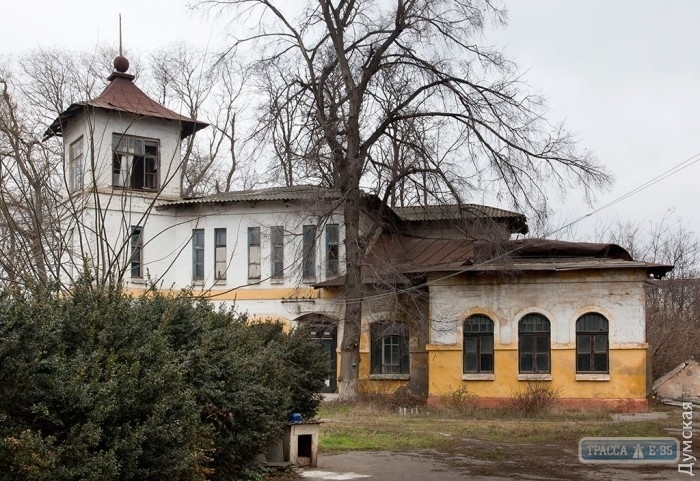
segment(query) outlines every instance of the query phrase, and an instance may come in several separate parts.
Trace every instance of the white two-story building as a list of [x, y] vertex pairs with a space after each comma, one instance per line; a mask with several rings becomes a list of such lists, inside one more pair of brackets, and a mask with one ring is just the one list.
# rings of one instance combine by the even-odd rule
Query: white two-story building
[[[465, 386], [487, 404], [504, 403], [527, 382], [549, 382], [566, 404], [644, 410], [649, 381], [644, 309], [646, 278], [662, 275], [671, 268], [635, 261], [619, 246], [536, 240], [511, 240], [511, 235], [528, 233], [524, 215], [486, 206], [464, 205], [376, 209], [380, 199], [367, 194], [363, 202], [362, 223], [365, 229], [379, 223], [382, 233], [371, 247], [363, 267], [366, 288], [359, 367], [361, 388], [388, 393], [405, 384], [432, 400]], [[120, 280], [135, 295], [154, 285], [162, 289], [191, 289], [192, 294], [232, 305], [253, 320], [275, 320], [289, 328], [310, 323], [329, 357], [328, 391], [336, 390], [337, 352], [343, 319], [344, 225], [339, 195], [332, 189], [316, 186], [276, 187], [251, 191], [229, 192], [188, 200], [180, 196], [181, 144], [206, 125], [160, 106], [136, 86], [125, 58], [117, 57], [108, 87], [96, 98], [72, 105], [51, 124], [47, 136], [63, 136], [68, 189], [63, 234], [71, 248], [63, 266], [67, 283], [84, 271], [86, 263], [97, 278]]]

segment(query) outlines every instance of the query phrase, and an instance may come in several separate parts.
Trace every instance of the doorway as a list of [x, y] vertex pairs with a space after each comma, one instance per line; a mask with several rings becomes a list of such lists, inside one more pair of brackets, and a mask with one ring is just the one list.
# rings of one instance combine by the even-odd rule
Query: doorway
[[300, 324], [309, 328], [311, 332], [311, 338], [318, 341], [326, 357], [328, 369], [325, 385], [321, 392], [328, 393], [334, 393], [337, 389], [337, 321], [327, 316], [317, 315], [304, 316], [298, 320]]

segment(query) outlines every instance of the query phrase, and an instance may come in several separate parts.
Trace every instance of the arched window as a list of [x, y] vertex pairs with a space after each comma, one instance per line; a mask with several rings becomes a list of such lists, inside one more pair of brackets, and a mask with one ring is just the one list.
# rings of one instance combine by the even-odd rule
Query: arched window
[[370, 327], [370, 336], [371, 348], [370, 352], [371, 366], [371, 374], [409, 374], [409, 342], [408, 327], [400, 322], [388, 321], [372, 323]]
[[608, 322], [605, 317], [597, 313], [588, 313], [581, 316], [576, 322], [576, 369], [578, 373], [609, 373], [609, 357]]
[[550, 359], [550, 321], [542, 315], [533, 313], [525, 316], [521, 319], [518, 326], [519, 348], [519, 373], [550, 373], [551, 366]]
[[494, 326], [493, 321], [486, 316], [482, 315], [473, 315], [464, 321], [463, 328], [463, 373], [493, 373], [494, 369]]

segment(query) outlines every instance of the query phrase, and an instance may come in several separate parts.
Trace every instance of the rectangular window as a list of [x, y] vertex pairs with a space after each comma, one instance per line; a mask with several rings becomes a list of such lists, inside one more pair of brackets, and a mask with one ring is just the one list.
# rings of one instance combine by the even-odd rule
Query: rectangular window
[[472, 373], [493, 372], [493, 333], [488, 334], [484, 334], [467, 336], [464, 337], [464, 373]]
[[261, 248], [260, 227], [248, 227], [248, 279], [261, 279]]
[[401, 337], [397, 335], [392, 335], [388, 336], [385, 336], [382, 341], [382, 373], [402, 373], [401, 360], [401, 348], [400, 350]]
[[84, 155], [83, 136], [70, 144], [69, 149], [69, 187], [70, 191], [76, 191], [82, 189], [84, 185]]
[[607, 333], [589, 333], [585, 334], [577, 334], [577, 372], [594, 372], [603, 373], [608, 372], [608, 337]]
[[338, 224], [326, 224], [326, 276], [329, 277], [338, 275], [339, 271], [339, 228]]
[[520, 373], [550, 373], [550, 333], [522, 333], [520, 336], [519, 346], [520, 354]]
[[551, 333], [551, 326], [549, 320], [540, 314], [533, 313], [525, 316], [519, 321], [518, 330], [519, 339], [518, 343], [519, 357], [519, 373], [538, 374], [551, 373], [550, 355], [551, 347], [550, 343]]
[[159, 154], [159, 144], [157, 140], [139, 138], [120, 134], [113, 134], [113, 171], [112, 186], [143, 190], [157, 190], [159, 186], [158, 172], [160, 163]]
[[470, 373], [494, 373], [494, 325], [492, 320], [485, 315], [477, 314], [469, 317], [463, 324], [463, 371], [465, 374]]
[[193, 229], [192, 234], [192, 277], [193, 281], [204, 281], [204, 229]]
[[228, 265], [226, 248], [227, 246], [227, 232], [226, 228], [215, 228], [214, 231], [215, 242], [214, 240], [215, 248], [214, 256], [215, 260], [215, 280], [226, 280], [227, 263]]
[[302, 274], [304, 280], [315, 280], [316, 276], [316, 225], [303, 225]]
[[609, 373], [609, 357], [608, 322], [606, 318], [599, 314], [595, 313], [587, 313], [580, 317], [576, 323], [576, 333], [577, 373]]
[[284, 231], [282, 226], [273, 226], [270, 231], [271, 243], [271, 279], [283, 279], [284, 275]]
[[370, 325], [370, 354], [371, 374], [409, 374], [410, 357], [409, 350], [409, 338], [407, 326], [397, 322], [388, 321], [384, 322], [375, 322]]
[[131, 278], [143, 278], [143, 227], [139, 226], [131, 226], [130, 246], [131, 251], [130, 260]]

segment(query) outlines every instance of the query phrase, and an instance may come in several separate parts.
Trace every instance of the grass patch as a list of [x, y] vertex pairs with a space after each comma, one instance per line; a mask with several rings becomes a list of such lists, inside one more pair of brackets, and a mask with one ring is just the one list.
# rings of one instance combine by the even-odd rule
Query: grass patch
[[[398, 411], [385, 406], [361, 403], [352, 404], [335, 402], [322, 405], [318, 415], [321, 420], [320, 451], [327, 453], [360, 450], [387, 451], [403, 451], [432, 449], [447, 453], [460, 453], [466, 440], [513, 445], [577, 443], [580, 438], [590, 436], [667, 436], [666, 427], [671, 427], [673, 416], [668, 419], [634, 422], [612, 422], [609, 414], [597, 412], [565, 411], [556, 410], [534, 417], [510, 409], [492, 410], [471, 409], [467, 414], [460, 406], [455, 409], [421, 407], [417, 415], [400, 415]], [[471, 449], [469, 455], [478, 459], [499, 461], [499, 450], [490, 449]]]

